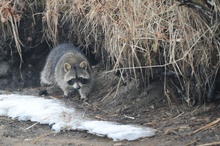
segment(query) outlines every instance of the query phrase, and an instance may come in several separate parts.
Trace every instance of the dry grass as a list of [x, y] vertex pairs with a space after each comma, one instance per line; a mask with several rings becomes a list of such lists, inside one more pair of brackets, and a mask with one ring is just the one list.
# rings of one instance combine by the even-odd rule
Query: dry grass
[[[6, 26], [5, 30], [3, 27], [2, 31], [3, 29], [2, 37], [6, 38], [6, 35], [10, 34], [13, 38], [15, 42], [18, 52], [19, 55], [21, 60], [21, 64], [23, 62], [22, 55], [22, 48], [21, 50], [22, 43], [19, 38], [18, 26], [20, 21], [20, 16], [21, 18], [20, 11], [23, 9], [24, 5], [24, 4], [19, 1], [5, 0], [1, 0], [0, 3], [0, 13], [1, 23], [5, 24], [6, 25], [1, 25], [2, 27]], [[7, 32], [4, 32], [5, 31]]]
[[[206, 21], [196, 12], [186, 7], [179, 7], [179, 2], [172, 0], [141, 0], [119, 0], [115, 1], [109, 0], [96, 0], [92, 1], [82, 0], [46, 0], [45, 5], [45, 10], [43, 18], [44, 38], [55, 45], [64, 42], [75, 42], [87, 48], [93, 48], [93, 52], [103, 55], [104, 60], [113, 64], [112, 72], [120, 69], [124, 72], [126, 72], [135, 78], [147, 82], [149, 78], [155, 76], [159, 69], [165, 74], [174, 73], [176, 74], [175, 80], [179, 81], [174, 85], [179, 88], [183, 97], [189, 105], [194, 103], [196, 98], [202, 101], [206, 97], [211, 98], [213, 94], [214, 85], [219, 65], [219, 23], [212, 23], [212, 25]], [[214, 1], [214, 11], [218, 13], [220, 8], [218, 1]], [[164, 79], [165, 83], [169, 81], [165, 75]], [[19, 41], [14, 40], [19, 46]], [[15, 32], [13, 36], [19, 36]]]

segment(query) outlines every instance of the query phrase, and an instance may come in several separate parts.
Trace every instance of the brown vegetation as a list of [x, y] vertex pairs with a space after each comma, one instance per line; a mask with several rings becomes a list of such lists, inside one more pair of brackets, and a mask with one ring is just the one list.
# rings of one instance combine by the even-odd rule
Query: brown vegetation
[[[206, 8], [204, 14], [199, 15], [198, 11], [184, 6], [180, 6], [180, 2], [173, 0], [145, 0], [141, 1], [129, 0], [128, 1], [120, 0], [115, 1], [109, 0], [96, 0], [92, 1], [82, 0], [56, 0], [34, 1], [34, 2], [14, 0], [9, 1], [3, 0], [0, 3], [0, 10], [1, 24], [2, 28], [10, 28], [10, 34], [13, 38], [17, 46], [18, 52], [22, 52], [21, 46], [22, 44], [19, 38], [19, 21], [25, 21], [27, 15], [31, 15], [35, 21], [34, 16], [40, 14], [42, 22], [43, 39], [50, 44], [54, 45], [65, 42], [73, 42], [93, 53], [101, 56], [105, 62], [106, 66], [111, 66], [112, 72], [120, 69], [121, 73], [125, 73], [131, 78], [139, 79], [144, 81], [145, 85], [148, 85], [151, 78], [160, 77], [164, 82], [164, 92], [168, 99], [173, 91], [169, 91], [169, 86], [174, 86], [178, 95], [185, 99], [188, 105], [192, 105], [197, 101], [201, 103], [207, 98], [212, 100], [214, 92], [216, 77], [218, 72], [219, 64], [219, 49], [220, 45], [219, 38], [219, 24], [218, 18], [220, 7], [218, 0], [213, 0], [213, 6], [210, 10]], [[43, 12], [37, 12], [33, 11], [29, 14], [25, 14], [27, 9], [35, 10], [35, 7], [43, 7]], [[186, 5], [191, 6], [194, 4], [205, 7], [204, 2], [199, 4], [197, 0], [190, 3], [186, 2]], [[205, 16], [205, 12], [209, 12], [212, 15]], [[37, 22], [32, 25], [39, 25]], [[2, 33], [5, 29], [1, 29]]]

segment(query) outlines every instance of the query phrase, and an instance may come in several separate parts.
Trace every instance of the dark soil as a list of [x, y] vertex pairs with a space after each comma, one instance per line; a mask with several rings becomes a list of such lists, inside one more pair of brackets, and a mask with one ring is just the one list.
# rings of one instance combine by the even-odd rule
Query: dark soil
[[[102, 65], [100, 59], [107, 60], [105, 55], [101, 54], [94, 56], [92, 51], [88, 53], [90, 62], [95, 65], [94, 69], [96, 81], [92, 92], [89, 98], [88, 102], [81, 102], [77, 93], [73, 94], [72, 98], [63, 99], [62, 91], [54, 88], [49, 90], [50, 95], [61, 100], [84, 112], [86, 116], [94, 119], [101, 120], [115, 121], [126, 124], [139, 124], [157, 129], [156, 136], [149, 138], [145, 138], [130, 142], [126, 141], [114, 142], [110, 139], [93, 135], [80, 131], [64, 131], [57, 133], [50, 129], [49, 125], [40, 125], [38, 124], [27, 130], [24, 130], [35, 123], [28, 121], [20, 121], [6, 117], [0, 117], [0, 146], [27, 146], [31, 145], [42, 146], [48, 146], [52, 145], [61, 146], [113, 146], [131, 146], [135, 145], [142, 146], [172, 146], [183, 145], [187, 146], [200, 145], [208, 143], [220, 142], [220, 119], [218, 121], [220, 108], [219, 101], [211, 102], [205, 102], [189, 107], [181, 95], [176, 93], [176, 88], [171, 86], [164, 88], [164, 84], [159, 77], [152, 78], [146, 88], [143, 88], [142, 81], [130, 76], [123, 76], [125, 80], [119, 77], [113, 72], [107, 73], [105, 70], [106, 66]], [[13, 37], [8, 37], [0, 39], [0, 88], [3, 92], [24, 94], [31, 95], [37, 95], [40, 90], [39, 77], [47, 55], [51, 49], [49, 41], [43, 38], [42, 19], [44, 9], [41, 5], [45, 1], [38, 1], [41, 2], [32, 9], [26, 8], [24, 14], [32, 14], [26, 16], [20, 21], [19, 36], [21, 41], [24, 45], [22, 48], [23, 63], [21, 63]], [[58, 42], [77, 42], [77, 36], [72, 35], [67, 37], [66, 26], [60, 26], [61, 32]], [[216, 78], [216, 90], [220, 91], [220, 72]], [[196, 132], [194, 131], [214, 121], [216, 121], [206, 128]], [[33, 16], [36, 23], [40, 25], [33, 25]], [[33, 11], [39, 15], [32, 15]]]
[[[142, 91], [137, 87], [137, 83], [134, 79], [124, 82], [117, 76], [113, 73], [106, 73], [101, 65], [98, 65], [94, 68], [96, 81], [92, 92], [88, 101], [84, 103], [80, 101], [78, 93], [73, 93], [72, 98], [66, 99], [62, 98], [62, 92], [60, 89], [52, 88], [48, 91], [50, 95], [64, 101], [78, 109], [82, 110], [85, 115], [94, 119], [103, 120], [114, 121], [127, 124], [139, 124], [157, 129], [156, 136], [149, 138], [145, 138], [130, 142], [127, 141], [115, 142], [105, 137], [100, 137], [80, 131], [63, 131], [59, 133], [55, 133], [50, 129], [49, 125], [41, 125], [37, 124], [28, 130], [23, 130], [33, 124], [31, 121], [19, 121], [16, 119], [12, 119], [5, 117], [0, 117], [0, 145], [7, 146], [46, 145], [55, 145], [64, 146], [68, 145], [87, 146], [111, 145], [118, 146], [129, 146], [138, 145], [142, 146], [151, 145], [168, 145], [166, 146], [175, 145], [196, 145], [220, 141], [220, 122], [217, 122], [207, 128], [195, 133], [194, 131], [218, 119], [220, 107], [218, 102], [212, 103], [207, 103], [201, 106], [188, 107], [184, 100], [172, 97], [168, 98], [164, 96], [163, 88], [164, 89], [163, 83], [159, 79], [152, 81], [148, 88]], [[26, 88], [20, 90], [8, 91], [14, 93], [37, 95], [41, 87], [37, 86], [38, 87]]]

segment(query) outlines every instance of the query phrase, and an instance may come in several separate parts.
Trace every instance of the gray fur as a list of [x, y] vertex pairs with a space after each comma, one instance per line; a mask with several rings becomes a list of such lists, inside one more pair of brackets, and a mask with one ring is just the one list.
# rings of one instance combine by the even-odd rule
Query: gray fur
[[[64, 96], [67, 97], [69, 93], [69, 90], [73, 89], [77, 89], [81, 96], [81, 99], [86, 99], [91, 89], [93, 80], [92, 74], [92, 70], [90, 65], [83, 53], [74, 46], [71, 44], [61, 44], [53, 49], [50, 53], [47, 58], [47, 60], [43, 70], [41, 73], [41, 84], [42, 86], [49, 85], [58, 85], [64, 92]], [[83, 84], [77, 79], [80, 77], [84, 79], [88, 79], [86, 80], [89, 81]], [[76, 80], [73, 85], [69, 85], [67, 82], [72, 79], [76, 79]], [[67, 64], [71, 66], [71, 68], [65, 71], [64, 67], [65, 65], [63, 64]], [[83, 62], [88, 65], [85, 68], [81, 68], [80, 64]]]

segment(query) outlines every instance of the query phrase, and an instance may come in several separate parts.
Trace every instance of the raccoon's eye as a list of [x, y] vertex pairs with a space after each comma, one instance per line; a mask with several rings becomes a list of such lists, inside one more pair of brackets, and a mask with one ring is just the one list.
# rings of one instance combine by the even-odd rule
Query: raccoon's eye
[[85, 84], [90, 80], [80, 77], [79, 80], [82, 84]]
[[66, 82], [70, 85], [73, 85], [75, 81], [75, 79], [72, 79]]

